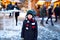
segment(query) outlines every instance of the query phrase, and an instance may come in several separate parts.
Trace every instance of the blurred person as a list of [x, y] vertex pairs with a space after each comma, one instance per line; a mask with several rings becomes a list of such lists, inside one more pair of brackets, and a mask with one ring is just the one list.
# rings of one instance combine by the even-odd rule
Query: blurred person
[[44, 27], [44, 18], [46, 15], [46, 7], [47, 6], [43, 5], [42, 6], [40, 9], [40, 15], [42, 18], [41, 23]]
[[37, 10], [36, 8], [37, 14], [37, 16], [40, 17], [40, 6], [42, 5], [37, 5]]
[[51, 19], [51, 25], [54, 26], [52, 19], [53, 11], [52, 13], [53, 8], [54, 7], [50, 5], [48, 9], [48, 19], [46, 20], [46, 24], [48, 24], [48, 20]]
[[14, 9], [14, 5], [13, 7], [12, 2], [9, 2], [11, 3], [7, 5], [7, 10], [13, 10]]
[[[17, 26], [18, 19], [19, 13], [20, 12], [15, 12], [15, 14], [16, 26]], [[15, 3], [15, 7], [13, 8], [16, 8], [17, 10], [21, 10], [20, 9], [17, 4], [19, 3]]]
[[40, 5], [37, 5], [37, 9], [40, 9]]
[[37, 22], [33, 17], [33, 11], [29, 10], [27, 13], [26, 18], [23, 22], [23, 25], [21, 34], [21, 38], [24, 40], [37, 40], [38, 33]]
[[59, 20], [60, 18], [60, 3], [59, 5]]
[[[7, 5], [7, 10], [13, 10], [14, 9], [14, 5], [13, 7], [12, 2], [9, 2], [11, 3]], [[10, 18], [11, 16], [11, 12], [9, 16]]]
[[60, 13], [59, 14], [60, 9], [59, 11], [59, 5], [57, 4], [54, 10], [55, 16], [55, 20], [56, 18], [55, 22], [57, 22], [57, 17], [58, 17]]

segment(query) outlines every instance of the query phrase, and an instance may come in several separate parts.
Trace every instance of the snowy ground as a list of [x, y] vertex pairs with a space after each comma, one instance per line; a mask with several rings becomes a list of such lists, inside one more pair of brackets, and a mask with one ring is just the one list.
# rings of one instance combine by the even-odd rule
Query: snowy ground
[[[23, 22], [22, 24], [22, 22], [24, 21], [19, 19], [18, 24], [18, 26], [15, 26], [15, 23], [14, 18], [8, 18], [10, 17], [3, 19], [4, 18], [0, 18], [0, 40], [21, 40], [21, 36], [20, 38], [21, 34], [21, 30]], [[39, 20], [37, 20], [38, 26], [38, 40], [60, 40], [60, 21], [59, 19], [57, 23], [54, 23], [54, 27], [53, 25], [52, 27], [49, 20], [49, 24], [45, 24], [44, 22], [45, 26], [43, 27], [40, 23], [41, 18], [35, 18]], [[46, 17], [45, 20], [46, 22]], [[53, 21], [55, 20], [54, 18]], [[22, 19], [23, 19], [23, 18], [22, 17]], [[5, 23], [5, 24], [4, 25], [4, 23]]]

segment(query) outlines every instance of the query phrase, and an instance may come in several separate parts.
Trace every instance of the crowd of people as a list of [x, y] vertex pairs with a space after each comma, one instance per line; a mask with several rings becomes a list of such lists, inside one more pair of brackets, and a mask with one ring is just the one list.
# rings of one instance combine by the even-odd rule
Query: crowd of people
[[[54, 26], [52, 19], [53, 18], [52, 15], [55, 14], [55, 20], [56, 18], [55, 22], [59, 21], [57, 20], [59, 15], [60, 18], [60, 10], [59, 12], [60, 8], [60, 4], [59, 6], [58, 3], [54, 9], [54, 5], [50, 5], [47, 9], [45, 4], [44, 3], [40, 8], [40, 6], [39, 4], [37, 9], [40, 11], [39, 15], [40, 13], [40, 17], [42, 17], [42, 19], [40, 23], [44, 26], [44, 19], [48, 14], [48, 17], [46, 21], [46, 24], [48, 24], [48, 20], [51, 19], [51, 25]], [[14, 10], [15, 7], [17, 10], [21, 10], [20, 9], [17, 4], [16, 2], [15, 5], [12, 5], [11, 1], [10, 4], [7, 5], [7, 7], [4, 6], [6, 5], [2, 5], [2, 9], [0, 10]], [[17, 19], [19, 15], [19, 12], [15, 12], [16, 26], [17, 24], [18, 19]], [[36, 17], [37, 12], [33, 9], [32, 9], [34, 17]], [[11, 17], [11, 14], [13, 13], [10, 13], [9, 17]]]
[[54, 15], [55, 17], [55, 22], [59, 21], [57, 20], [59, 16], [60, 18], [60, 5], [57, 4], [55, 8], [54, 9], [54, 5], [50, 5], [47, 9], [46, 7], [47, 6], [43, 4], [41, 8], [38, 4], [38, 8], [40, 12], [40, 16], [42, 17], [41, 23], [44, 27], [44, 19], [47, 15], [48, 17], [46, 21], [46, 24], [48, 24], [48, 20], [51, 19], [51, 25], [54, 26], [52, 19], [54, 17], [51, 15], [56, 14]]
[[[21, 38], [24, 40], [37, 40], [38, 32], [37, 22], [34, 18], [36, 17], [36, 12], [33, 8], [32, 10], [28, 10], [26, 16], [25, 20], [23, 22], [22, 30], [21, 34]], [[41, 7], [39, 5], [37, 9], [40, 11], [40, 15], [42, 19], [40, 23], [40, 24], [44, 26], [44, 19], [47, 15], [48, 18], [47, 17], [46, 24], [48, 24], [48, 20], [51, 19], [51, 25], [54, 26], [53, 19], [52, 21], [53, 17], [52, 16], [55, 12], [55, 20], [56, 18], [55, 22], [59, 21], [57, 20], [59, 15], [60, 18], [60, 5], [57, 4], [55, 8], [54, 9], [54, 5], [50, 5], [47, 9], [46, 7], [47, 6], [43, 4]], [[4, 5], [1, 6], [3, 6], [2, 10], [13, 10], [15, 7], [17, 10], [21, 10], [20, 9], [17, 4], [16, 2], [15, 5], [12, 5], [11, 1], [10, 4], [7, 5], [7, 7], [6, 9]], [[19, 17], [19, 12], [15, 12], [16, 25], [17, 27], [18, 15]], [[10, 18], [11, 16], [11, 12], [9, 16]], [[48, 13], [48, 17], [47, 14], [47, 12]]]
[[[38, 32], [38, 27], [37, 22], [34, 18], [36, 17], [36, 11], [32, 9], [33, 10], [30, 10], [28, 11], [26, 16], [27, 16], [25, 20], [24, 19], [22, 29], [21, 36], [22, 40], [37, 40]], [[50, 19], [51, 21], [51, 25], [54, 26], [53, 20], [52, 20], [54, 17], [51, 15], [55, 14], [55, 19], [56, 19], [55, 22], [57, 22], [57, 17], [59, 16], [60, 18], [60, 6], [57, 5], [54, 9], [54, 6], [52, 5], [50, 5], [47, 9], [45, 5], [42, 5], [42, 7], [38, 6], [38, 10], [40, 11], [40, 15], [42, 19], [40, 23], [40, 25], [41, 23], [43, 27], [44, 25], [44, 19], [47, 15], [48, 18], [47, 17], [46, 24], [48, 24], [48, 20]], [[48, 13], [48, 17], [47, 14], [47, 12]]]
[[[6, 11], [11, 10], [17, 9], [15, 10], [20, 10], [19, 6], [18, 8], [18, 3], [16, 1], [15, 6], [14, 4], [13, 6], [11, 1], [10, 4], [6, 5], [8, 6], [6, 8], [5, 5], [2, 5], [2, 7], [1, 11], [5, 11], [8, 10]], [[15, 13], [16, 25], [17, 26], [18, 19], [19, 13], [20, 12], [15, 12]], [[9, 18], [13, 16], [13, 14], [12, 16], [13, 12], [9, 14]]]

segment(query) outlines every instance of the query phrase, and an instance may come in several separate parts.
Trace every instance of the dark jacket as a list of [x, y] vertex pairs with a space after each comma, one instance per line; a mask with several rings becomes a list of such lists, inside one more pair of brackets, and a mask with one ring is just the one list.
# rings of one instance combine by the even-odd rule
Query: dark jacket
[[[15, 12], [15, 16], [19, 16], [19, 12]], [[18, 6], [16, 6], [14, 7], [18, 10], [20, 10]]]
[[49, 8], [48, 11], [48, 15], [52, 15], [53, 14], [52, 9], [53, 11], [53, 8]]
[[47, 8], [44, 7], [40, 8], [40, 16], [46, 16], [46, 9]]
[[28, 19], [24, 20], [22, 29], [21, 36], [23, 38], [25, 39], [23, 40], [37, 40], [37, 33], [38, 35], [37, 28], [37, 22], [33, 19], [29, 20]]
[[60, 14], [60, 6], [59, 8], [59, 16]]
[[59, 11], [60, 13], [59, 7], [57, 7], [54, 9], [55, 15], [59, 15], [60, 14]]
[[14, 8], [15, 7], [11, 4], [8, 4], [7, 6], [7, 10], [13, 10]]

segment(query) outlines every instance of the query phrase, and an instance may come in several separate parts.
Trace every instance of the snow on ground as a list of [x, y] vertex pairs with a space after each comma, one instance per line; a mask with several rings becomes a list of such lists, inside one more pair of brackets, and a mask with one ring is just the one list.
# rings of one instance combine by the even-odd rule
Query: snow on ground
[[[13, 18], [3, 19], [2, 21], [3, 21], [3, 23], [6, 23], [3, 25], [3, 30], [0, 30], [0, 40], [21, 40], [21, 37], [20, 36], [21, 36], [22, 23], [23, 24], [23, 21], [22, 20], [20, 21], [20, 20], [18, 21], [18, 26], [15, 26], [15, 22]], [[50, 21], [49, 21], [49, 24], [45, 24], [45, 23], [44, 24], [45, 24], [45, 27], [44, 27], [40, 23], [41, 18], [35, 18], [38, 19], [37, 22], [38, 23], [38, 40], [60, 40], [60, 20], [57, 23], [54, 23], [54, 26], [52, 26], [50, 25]], [[47, 18], [45, 18], [45, 22]], [[0, 23], [2, 23], [0, 19]], [[56, 19], [53, 19], [53, 21]], [[4, 22], [5, 21], [5, 22]]]

